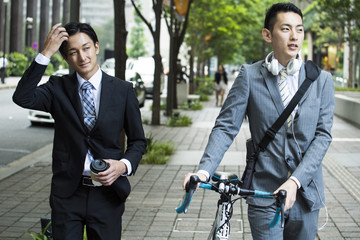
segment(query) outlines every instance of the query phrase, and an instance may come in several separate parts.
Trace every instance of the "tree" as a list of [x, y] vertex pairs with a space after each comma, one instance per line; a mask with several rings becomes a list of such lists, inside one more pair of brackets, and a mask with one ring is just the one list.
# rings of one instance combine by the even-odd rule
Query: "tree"
[[152, 25], [151, 22], [147, 21], [141, 12], [138, 6], [136, 5], [135, 0], [131, 0], [132, 4], [134, 7], [136, 12], [148, 28], [152, 35], [154, 43], [154, 54], [153, 56], [155, 64], [154, 76], [153, 91], [153, 97], [152, 116], [151, 125], [160, 125], [160, 86], [161, 82], [160, 81], [162, 69], [162, 60], [160, 52], [160, 35], [161, 17], [163, 4], [163, 0], [153, 0], [153, 9], [155, 16], [155, 26]]
[[[180, 48], [184, 40], [185, 35], [188, 24], [188, 19], [192, 0], [182, 0], [183, 6], [179, 5], [181, 1], [177, 1], [174, 7], [174, 0], [171, 0], [171, 5], [164, 9], [164, 13], [167, 26], [170, 38], [170, 56], [168, 84], [167, 104], [166, 115], [171, 117], [173, 108], [177, 108], [176, 78], [178, 69], [177, 66], [177, 61], [179, 53]], [[170, 13], [170, 17], [168, 16]]]
[[[317, 9], [319, 13], [319, 24], [321, 27], [318, 32], [319, 36], [330, 29], [337, 33], [338, 47], [343, 41], [348, 42], [349, 46], [349, 70], [348, 87], [352, 88], [354, 84], [354, 70], [353, 68], [354, 64], [353, 60], [354, 52], [354, 47], [360, 44], [358, 40], [360, 36], [359, 25], [360, 27], [360, 1], [356, 0], [343, 0], [339, 1], [331, 0], [317, 0], [318, 5]], [[339, 37], [341, 36], [345, 38]]]
[[[115, 76], [121, 79], [125, 80], [125, 75], [127, 55], [126, 50], [126, 39], [128, 33], [126, 29], [125, 10], [125, 0], [114, 0], [114, 27], [115, 37], [114, 41], [115, 41], [114, 47], [115, 65]], [[120, 138], [122, 149], [125, 149], [125, 133], [126, 132], [122, 131]]]
[[[141, 18], [136, 14], [136, 11], [134, 11], [134, 16], [135, 26], [131, 28], [130, 38], [130, 42], [131, 46], [129, 49], [128, 54], [130, 58], [134, 58], [136, 59], [147, 54], [144, 44], [146, 42], [146, 38], [144, 34], [144, 29], [143, 27]], [[140, 7], [139, 5], [139, 9], [141, 10]]]
[[12, 1], [11, 2], [11, 7], [10, 36], [10, 52], [23, 52], [24, 47], [23, 36], [23, 9], [24, 1], [22, 0], [14, 0]]
[[261, 33], [265, 16], [266, 9], [274, 3], [279, 1], [270, 0], [197, 0], [193, 3], [190, 17], [188, 31], [188, 36], [185, 41], [191, 48], [197, 60], [197, 75], [201, 76], [204, 71], [204, 66], [209, 62], [209, 58], [213, 56], [218, 56], [218, 62], [222, 64], [231, 63], [235, 61], [245, 61], [252, 62], [256, 60], [263, 59], [270, 46], [265, 45]]

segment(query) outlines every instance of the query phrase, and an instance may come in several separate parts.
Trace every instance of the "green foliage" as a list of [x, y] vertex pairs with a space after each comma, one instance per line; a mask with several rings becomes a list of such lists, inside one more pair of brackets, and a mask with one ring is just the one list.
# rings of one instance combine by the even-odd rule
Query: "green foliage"
[[216, 55], [221, 63], [225, 64], [234, 61], [235, 59], [240, 60], [244, 59], [249, 62], [263, 58], [264, 52], [268, 51], [262, 37], [261, 33], [266, 11], [272, 4], [278, 2], [274, 0], [195, 0], [191, 6], [189, 25], [187, 31], [186, 43], [194, 49], [197, 58], [202, 62]]
[[143, 118], [142, 123], [144, 124], [148, 124], [146, 125], [150, 124], [150, 120], [146, 118]]
[[9, 64], [7, 73], [11, 76], [22, 76], [26, 69], [28, 59], [27, 58], [24, 54], [16, 52], [15, 52], [8, 54], [8, 60]]
[[335, 91], [342, 92], [340, 91], [347, 92], [360, 92], [360, 88], [353, 88], [343, 87], [339, 87], [335, 86]]
[[214, 91], [215, 88], [214, 81], [212, 78], [196, 78], [195, 80], [198, 87], [197, 88], [197, 94], [201, 96], [202, 95], [212, 95]]
[[60, 67], [64, 68], [68, 68], [68, 64], [67, 63], [59, 53], [55, 53], [57, 54], [53, 54], [55, 55], [51, 57], [51, 61], [50, 61], [53, 66], [54, 70], [58, 70]]
[[187, 126], [191, 125], [192, 121], [192, 119], [186, 115], [174, 114], [170, 119], [168, 123], [168, 126], [174, 127], [181, 126]]
[[166, 143], [157, 142], [153, 137], [151, 132], [150, 134], [148, 134], [146, 138], [147, 140], [147, 150], [141, 161], [141, 163], [146, 164], [166, 164], [175, 149], [175, 147], [169, 142], [164, 142]]
[[[141, 19], [135, 11], [134, 12], [134, 16], [135, 26], [131, 28], [130, 39], [130, 43], [131, 47], [128, 50], [128, 55], [130, 58], [134, 58], [136, 59], [142, 56], [145, 56], [147, 53], [145, 46], [146, 38], [144, 32], [144, 28], [143, 23]], [[139, 8], [141, 10], [140, 5]]]
[[179, 109], [186, 110], [200, 110], [204, 107], [203, 106], [199, 101], [189, 101], [191, 102], [186, 102], [179, 106]]
[[[160, 104], [160, 110], [166, 110], [166, 101], [162, 102]], [[150, 107], [149, 107], [152, 112], [152, 107], [154, 106], [150, 105]]]
[[31, 61], [36, 57], [37, 53], [33, 48], [29, 47], [25, 47], [25, 54], [27, 58], [28, 56], [30, 61]]
[[47, 67], [45, 71], [45, 75], [49, 75], [48, 76], [52, 75], [55, 71], [55, 70], [52, 63], [50, 62]]
[[34, 240], [49, 240], [52, 238], [48, 238], [45, 234], [45, 233], [51, 224], [51, 222], [49, 222], [43, 230], [43, 231], [39, 233], [35, 233], [28, 231], [28, 232], [32, 238]]
[[[52, 238], [48, 238], [45, 234], [45, 233], [50, 226], [51, 225], [51, 221], [50, 221], [43, 230], [43, 231], [39, 233], [35, 233], [28, 231], [28, 232], [32, 238], [34, 240], [52, 240]], [[86, 227], [87, 226], [84, 226], [83, 239], [83, 240], [87, 240]]]

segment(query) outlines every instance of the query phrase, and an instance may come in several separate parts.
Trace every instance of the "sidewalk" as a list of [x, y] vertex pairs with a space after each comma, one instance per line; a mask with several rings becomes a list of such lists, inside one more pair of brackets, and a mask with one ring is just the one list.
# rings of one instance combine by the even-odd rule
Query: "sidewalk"
[[[125, 212], [123, 216], [123, 240], [129, 240], [196, 239], [201, 240], [206, 238], [211, 226], [211, 221], [214, 217], [218, 195], [210, 191], [200, 190], [196, 192], [187, 214], [176, 214], [175, 208], [181, 203], [184, 193], [180, 187], [185, 173], [196, 171], [196, 167], [208, 140], [209, 134], [220, 109], [215, 106], [214, 95], [208, 102], [203, 103], [204, 108], [200, 111], [186, 111], [182, 113], [191, 117], [193, 121], [192, 125], [188, 127], [171, 128], [164, 125], [158, 126], [143, 125], [146, 134], [152, 133], [153, 137], [159, 141], [170, 141], [178, 148], [167, 165], [140, 165], [135, 176], [129, 177], [132, 187], [132, 192], [127, 200]], [[318, 234], [318, 239], [360, 239], [360, 129], [353, 126], [336, 117], [332, 132], [334, 140], [323, 162], [327, 211], [329, 218], [327, 225]], [[20, 159], [9, 168], [7, 173], [14, 171], [12, 175], [5, 177], [0, 170], [0, 239], [32, 239], [26, 231], [40, 232], [40, 217], [50, 215], [50, 209], [48, 201], [50, 188], [51, 170], [51, 152], [52, 146], [48, 145], [38, 151]], [[247, 122], [244, 122], [239, 134], [225, 156], [219, 170], [233, 172], [240, 177], [245, 165], [245, 141], [250, 136]], [[247, 219], [246, 204], [242, 201], [238, 201], [234, 207], [230, 239], [251, 239], [250, 230]], [[145, 107], [141, 109], [143, 119], [151, 119], [151, 113], [149, 107], [150, 101], [147, 101]], [[320, 212], [319, 227], [325, 223], [326, 217], [326, 212], [323, 208]], [[166, 122], [166, 117], [161, 116], [162, 122]], [[25, 166], [31, 160], [31, 165]]]

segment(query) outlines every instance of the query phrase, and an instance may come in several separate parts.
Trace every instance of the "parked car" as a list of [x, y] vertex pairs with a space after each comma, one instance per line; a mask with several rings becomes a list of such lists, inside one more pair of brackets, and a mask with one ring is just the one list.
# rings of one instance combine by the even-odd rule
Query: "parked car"
[[[152, 96], [153, 94], [153, 88], [154, 78], [155, 66], [154, 59], [151, 57], [141, 57], [136, 60], [133, 60], [132, 65], [133, 63], [132, 69], [139, 73], [141, 76], [145, 86], [147, 96]], [[161, 72], [160, 93], [162, 93], [164, 89], [165, 79], [165, 75], [163, 72], [163, 66], [161, 66]]]
[[[41, 124], [43, 123], [48, 124], [53, 124], [54, 122], [54, 120], [51, 114], [50, 113], [37, 110], [29, 110], [28, 114], [28, 118], [30, 121], [32, 125]], [[53, 75], [58, 76], [62, 76], [68, 74], [69, 74], [69, 69], [59, 69], [53, 73]]]

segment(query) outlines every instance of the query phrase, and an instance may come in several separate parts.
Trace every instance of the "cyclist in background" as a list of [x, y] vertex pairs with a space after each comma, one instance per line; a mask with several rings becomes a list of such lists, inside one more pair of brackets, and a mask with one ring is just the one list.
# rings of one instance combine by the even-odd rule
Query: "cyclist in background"
[[[285, 227], [276, 226], [270, 229], [268, 225], [275, 213], [273, 200], [248, 198], [248, 216], [253, 239], [315, 239], [317, 231], [319, 209], [325, 205], [323, 177], [321, 164], [332, 140], [331, 133], [335, 103], [334, 98], [334, 87], [331, 74], [323, 71], [311, 85], [291, 115], [291, 119], [283, 125], [264, 152], [259, 153], [251, 188], [275, 193], [281, 189], [287, 190], [287, 197], [285, 205]], [[217, 168], [229, 147], [238, 133], [246, 112], [248, 117], [251, 136], [256, 145], [260, 142], [266, 131], [276, 120], [284, 109], [284, 104], [280, 94], [278, 83], [283, 75], [287, 84], [287, 93], [292, 98], [305, 78], [304, 64], [301, 59], [300, 52], [304, 38], [303, 18], [301, 10], [291, 3], [279, 3], [274, 5], [267, 11], [262, 32], [264, 40], [272, 46], [273, 51], [263, 60], [250, 65], [243, 65], [240, 72], [231, 89], [218, 117], [199, 165], [197, 173], [190, 173], [186, 175], [183, 184], [183, 188], [191, 175], [198, 175], [202, 181], [208, 181]]]

